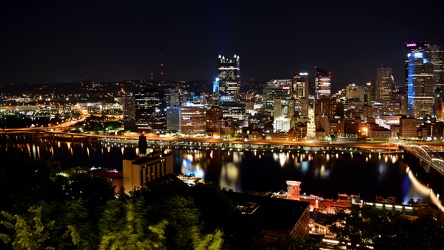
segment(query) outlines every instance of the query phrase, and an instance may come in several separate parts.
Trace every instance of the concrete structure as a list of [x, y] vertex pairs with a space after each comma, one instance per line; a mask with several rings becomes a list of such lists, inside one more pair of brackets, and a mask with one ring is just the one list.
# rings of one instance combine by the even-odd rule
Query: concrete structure
[[142, 157], [131, 160], [123, 159], [123, 186], [125, 193], [129, 194], [132, 191], [139, 190], [146, 186], [147, 183], [154, 180], [166, 175], [173, 173], [173, 154], [163, 154], [160, 152], [154, 152]]
[[399, 137], [404, 139], [413, 138], [418, 138], [418, 127], [417, 129], [418, 122], [416, 118], [412, 117], [402, 117], [400, 118], [399, 129]]

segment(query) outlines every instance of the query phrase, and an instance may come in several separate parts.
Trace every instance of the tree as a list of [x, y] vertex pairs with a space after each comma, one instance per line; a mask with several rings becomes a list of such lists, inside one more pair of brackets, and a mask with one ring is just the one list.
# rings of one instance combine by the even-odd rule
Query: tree
[[[13, 232], [11, 235], [3, 233], [0, 234], [0, 239], [7, 245], [11, 244], [14, 249], [27, 249], [31, 250], [38, 249], [55, 249], [55, 246], [50, 245], [49, 243], [54, 227], [54, 221], [43, 221], [41, 215], [42, 208], [37, 206], [33, 206], [28, 210], [29, 212], [28, 216], [13, 215], [5, 211], [0, 212], [0, 214], [5, 218], [0, 223], [2, 225]], [[66, 234], [69, 235], [74, 245], [78, 244], [78, 236], [74, 228], [66, 228]]]
[[[50, 241], [49, 241], [51, 245], [57, 246], [57, 249], [72, 249], [76, 247], [82, 249], [96, 249], [100, 239], [97, 233], [98, 219], [96, 219], [94, 215], [99, 213], [90, 210], [82, 199], [72, 200], [57, 202], [49, 202], [51, 203], [43, 202], [41, 203], [42, 209], [42, 219], [51, 220], [55, 221], [53, 230]], [[70, 238], [75, 236], [75, 245]], [[93, 208], [101, 211], [101, 207]]]
[[176, 196], [171, 198], [165, 199], [162, 201], [161, 206], [156, 206], [157, 211], [161, 214], [161, 218], [164, 218], [168, 223], [165, 233], [168, 240], [166, 243], [167, 249], [220, 249], [223, 242], [223, 234], [221, 230], [216, 230], [215, 233], [203, 235], [202, 230], [205, 221], [200, 220], [200, 215], [199, 211], [195, 206], [193, 199], [180, 196]]
[[99, 224], [101, 235], [101, 240], [99, 248], [104, 249], [166, 249], [164, 245], [165, 239], [165, 228], [167, 224], [166, 220], [162, 220], [158, 223], [154, 225], [151, 225], [144, 219], [149, 208], [147, 209], [143, 200], [139, 199], [133, 200], [128, 199], [124, 200], [115, 200], [108, 202], [108, 206], [104, 212]]
[[[338, 211], [332, 218], [332, 223], [329, 230], [336, 235], [340, 246], [356, 249], [367, 249], [370, 245], [376, 249], [441, 249], [444, 242], [442, 236], [444, 233], [444, 224], [441, 218], [435, 219], [430, 216], [421, 216], [412, 221], [406, 218], [400, 211], [388, 210], [378, 210], [369, 206], [360, 207], [356, 205], [351, 208], [351, 213], [346, 213], [345, 210]], [[351, 243], [349, 247], [347, 243]]]
[[55, 181], [57, 187], [56, 188], [59, 192], [60, 198], [63, 200], [72, 200], [83, 199], [86, 204], [93, 207], [98, 206], [104, 206], [108, 200], [114, 199], [115, 195], [114, 187], [111, 182], [104, 178], [90, 175], [89, 173], [83, 170], [75, 168], [77, 169], [73, 169], [67, 170], [67, 176], [58, 175]]

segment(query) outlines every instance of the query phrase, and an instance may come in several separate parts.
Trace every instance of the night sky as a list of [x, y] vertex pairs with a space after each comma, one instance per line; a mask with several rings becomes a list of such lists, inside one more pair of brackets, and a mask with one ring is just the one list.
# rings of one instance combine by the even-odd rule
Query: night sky
[[[403, 84], [404, 72], [404, 43], [412, 41], [429, 41], [434, 44], [444, 45], [444, 19], [437, 1], [421, 1], [412, 6], [407, 2], [393, 4], [388, 1], [355, 1], [345, 4], [341, 1], [306, 1], [230, 1], [21, 1], [1, 0], [0, 16], [1, 26], [0, 83], [57, 82], [79, 82], [87, 70], [87, 80], [98, 81], [116, 81], [134, 79], [149, 79], [152, 69], [156, 80], [212, 80], [217, 76], [218, 54], [233, 58], [234, 54], [240, 55], [241, 79], [245, 81], [252, 77], [258, 82], [281, 78], [290, 78], [295, 71], [307, 72], [313, 80], [316, 67], [332, 72], [333, 90], [351, 83], [362, 84], [376, 78], [376, 67], [391, 66], [397, 86]], [[163, 77], [159, 77], [161, 56], [163, 55]]]

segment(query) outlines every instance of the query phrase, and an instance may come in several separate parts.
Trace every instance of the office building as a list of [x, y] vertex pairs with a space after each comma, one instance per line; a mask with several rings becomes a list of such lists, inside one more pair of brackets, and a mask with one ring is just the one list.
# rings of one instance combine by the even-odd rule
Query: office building
[[201, 135], [205, 134], [206, 130], [206, 109], [205, 105], [188, 103], [180, 107], [180, 133], [186, 135]]
[[122, 106], [124, 125], [124, 129], [127, 130], [137, 130], [135, 119], [136, 109], [135, 104], [135, 100], [134, 96], [130, 95], [126, 96], [122, 96]]
[[392, 75], [392, 70], [390, 67], [385, 66], [377, 68], [376, 77], [376, 88], [375, 86], [376, 93], [375, 97], [377, 102], [383, 103], [388, 102], [392, 100], [392, 92], [393, 92], [395, 88], [394, 79]]
[[236, 103], [239, 102], [240, 78], [240, 59], [238, 55], [234, 55], [233, 59], [228, 59], [223, 56], [219, 55], [218, 77], [215, 82], [213, 87], [213, 91], [219, 93], [220, 103], [232, 102]]
[[154, 89], [145, 89], [134, 93], [136, 111], [135, 116], [137, 131], [141, 132], [154, 133], [158, 133], [162, 132], [166, 130], [166, 118], [165, 105], [163, 97], [161, 91]]
[[220, 136], [221, 132], [221, 120], [223, 117], [222, 111], [221, 107], [217, 106], [212, 106], [214, 107], [207, 107], [206, 114], [206, 130], [207, 134], [212, 134], [218, 136]]
[[430, 116], [433, 112], [434, 96], [434, 84], [433, 70], [434, 66], [431, 62], [431, 47], [429, 42], [410, 42], [405, 44], [405, 84], [407, 89], [408, 103], [408, 114], [417, 118]]
[[444, 51], [442, 47], [437, 45], [431, 45], [431, 62], [433, 66], [433, 71], [434, 89], [436, 97], [440, 99], [442, 101], [444, 101], [444, 96], [443, 98], [444, 90]]
[[374, 101], [375, 103], [376, 97], [376, 81], [374, 80], [370, 80], [372, 81], [367, 82], [365, 86], [365, 104], [367, 105], [371, 105]]
[[316, 99], [325, 98], [329, 98], [331, 95], [331, 80], [332, 76], [331, 73], [317, 67], [315, 67], [316, 74], [315, 79], [315, 95]]
[[230, 118], [234, 123], [236, 128], [242, 127], [245, 121], [245, 105], [240, 102], [240, 97], [239, 93], [240, 87], [240, 58], [237, 54], [231, 59], [226, 58], [223, 56], [219, 55], [218, 77], [213, 84], [213, 95], [210, 100], [211, 106], [221, 106], [223, 118]]
[[123, 115], [124, 119], [133, 118], [135, 118], [135, 109], [136, 111], [135, 104], [135, 100], [134, 96], [130, 95], [126, 96], [123, 96], [122, 99], [122, 105]]
[[404, 116], [400, 118], [399, 123], [399, 137], [403, 139], [416, 138], [418, 138], [418, 123], [417, 118]]
[[[263, 90], [262, 101], [265, 111], [275, 114], [275, 107], [276, 99], [279, 99], [278, 103], [282, 105], [287, 106], [287, 100], [292, 99], [291, 87], [292, 83], [292, 79], [274, 79], [269, 81], [265, 84], [265, 88]], [[279, 116], [283, 115], [287, 116], [287, 113], [279, 113]], [[282, 110], [282, 107], [276, 107], [277, 109]]]
[[365, 102], [365, 91], [364, 86], [359, 86], [355, 84], [350, 84], [346, 86], [346, 98], [349, 99], [356, 99], [360, 100], [363, 105]]
[[168, 132], [172, 132], [175, 133], [180, 131], [180, 106], [176, 106], [174, 107], [168, 107], [166, 111], [166, 127]]
[[293, 98], [308, 98], [309, 96], [309, 82], [308, 73], [304, 72], [295, 72], [293, 75], [291, 87], [291, 91]]

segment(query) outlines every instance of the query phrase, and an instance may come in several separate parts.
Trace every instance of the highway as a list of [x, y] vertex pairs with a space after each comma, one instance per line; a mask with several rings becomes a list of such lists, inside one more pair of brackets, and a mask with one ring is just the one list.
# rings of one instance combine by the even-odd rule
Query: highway
[[[153, 143], [157, 143], [164, 145], [185, 144], [185, 143], [197, 145], [201, 145], [216, 144], [233, 146], [237, 148], [252, 147], [268, 148], [279, 147], [291, 147], [330, 148], [335, 148], [339, 149], [348, 148], [373, 149], [383, 151], [395, 151], [400, 150], [399, 146], [404, 144], [379, 141], [357, 142], [326, 142], [304, 141], [271, 140], [267, 139], [253, 140], [232, 139], [226, 140], [218, 138], [173, 137], [162, 137], [150, 134], [144, 134], [149, 142]], [[24, 128], [4, 129], [0, 130], [0, 134], [14, 135], [25, 134], [36, 136], [43, 138], [58, 139], [69, 139], [73, 140], [84, 139], [105, 139], [115, 141], [138, 141], [140, 134], [136, 133], [127, 135], [119, 135], [103, 133], [98, 134], [84, 133], [73, 133], [68, 131], [64, 131], [59, 127], [49, 127], [47, 128]], [[438, 151], [443, 151], [444, 142], [431, 142], [420, 141], [416, 142], [409, 142], [409, 144], [428, 145]]]

